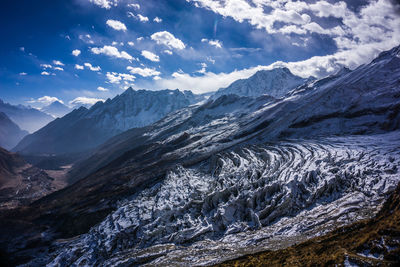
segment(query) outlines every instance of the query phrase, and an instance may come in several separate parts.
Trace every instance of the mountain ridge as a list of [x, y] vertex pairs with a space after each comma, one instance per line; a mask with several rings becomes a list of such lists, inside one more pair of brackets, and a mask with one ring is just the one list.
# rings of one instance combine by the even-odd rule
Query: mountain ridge
[[53, 120], [54, 118], [48, 114], [44, 113], [39, 110], [21, 105], [13, 105], [6, 103], [0, 99], [0, 112], [3, 112], [23, 130], [30, 132], [34, 132]]
[[187, 92], [182, 92], [178, 90], [163, 90], [159, 91], [139, 90], [134, 90], [130, 88], [123, 93], [115, 97], [104, 102], [98, 102], [89, 109], [81, 108], [75, 110], [61, 118], [57, 119], [45, 127], [34, 133], [26, 137], [15, 147], [13, 151], [17, 151], [23, 154], [57, 154], [82, 152], [94, 148], [113, 136], [131, 128], [142, 127], [152, 123], [160, 119], [172, 111], [190, 105], [195, 99], [194, 95]]
[[22, 138], [28, 134], [28, 132], [26, 131], [21, 130], [19, 126], [12, 121], [5, 113], [1, 112], [0, 113], [0, 146], [9, 149], [13, 148]]

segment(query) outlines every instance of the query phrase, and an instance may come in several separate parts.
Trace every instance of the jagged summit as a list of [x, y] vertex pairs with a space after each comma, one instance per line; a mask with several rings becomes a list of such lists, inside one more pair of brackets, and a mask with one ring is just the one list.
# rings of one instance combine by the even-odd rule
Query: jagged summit
[[235, 81], [231, 85], [226, 88], [219, 89], [211, 98], [215, 99], [222, 95], [235, 94], [241, 96], [253, 97], [257, 97], [263, 95], [268, 95], [276, 98], [280, 98], [297, 86], [302, 84], [307, 80], [292, 74], [288, 68], [284, 67], [285, 68], [277, 68], [270, 70], [263, 70], [257, 71], [254, 75], [247, 79], [243, 79]]

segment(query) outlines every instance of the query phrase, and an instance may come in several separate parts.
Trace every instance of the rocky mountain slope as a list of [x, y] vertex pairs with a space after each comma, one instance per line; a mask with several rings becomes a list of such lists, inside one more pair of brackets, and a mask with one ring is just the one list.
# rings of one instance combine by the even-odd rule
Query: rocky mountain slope
[[152, 265], [206, 265], [267, 249], [282, 249], [357, 221], [373, 217], [381, 205], [399, 182], [398, 167], [400, 160], [400, 46], [380, 54], [375, 60], [352, 71], [341, 73], [297, 87], [281, 99], [265, 96], [253, 98], [230, 95], [199, 105], [190, 106], [176, 111], [147, 127], [129, 130], [112, 138], [82, 165], [78, 165], [72, 173], [81, 179], [69, 187], [38, 200], [29, 207], [9, 213], [0, 214], [0, 236], [12, 236], [13, 230], [18, 238], [7, 238], [0, 246], [10, 262], [37, 265], [97, 265], [101, 266]]
[[[212, 97], [212, 99], [216, 99], [221, 96], [224, 95], [234, 94], [240, 96], [252, 97], [256, 97], [264, 95], [268, 95], [277, 98], [283, 97], [287, 93], [294, 88], [304, 83], [308, 80], [292, 74], [289, 69], [285, 68], [277, 68], [270, 70], [261, 70], [255, 73], [254, 75], [247, 79], [241, 79], [234, 82], [226, 88], [222, 88], [217, 91]], [[312, 78], [308, 79], [312, 81]]]
[[33, 108], [20, 105], [13, 105], [3, 102], [0, 98], [0, 112], [4, 113], [23, 130], [25, 130], [32, 133], [44, 126], [50, 122], [55, 118], [38, 110]]
[[53, 116], [54, 117], [58, 118], [62, 117], [68, 113], [72, 111], [72, 109], [68, 107], [59, 101], [56, 101], [42, 108], [41, 107], [41, 111], [48, 114]]
[[185, 93], [175, 90], [152, 91], [142, 90], [135, 91], [130, 88], [120, 95], [105, 102], [98, 102], [89, 109], [82, 107], [73, 111], [65, 116], [54, 121], [33, 134], [27, 136], [18, 144], [14, 150], [22, 154], [28, 155], [35, 154], [61, 154], [82, 152], [94, 148], [113, 136], [131, 128], [140, 127], [150, 124], [160, 119], [169, 113], [183, 107], [190, 105], [194, 98], [193, 94]]
[[28, 132], [26, 131], [21, 130], [14, 122], [9, 119], [5, 113], [1, 112], [0, 113], [0, 146], [9, 149], [13, 148], [22, 138], [28, 134]]

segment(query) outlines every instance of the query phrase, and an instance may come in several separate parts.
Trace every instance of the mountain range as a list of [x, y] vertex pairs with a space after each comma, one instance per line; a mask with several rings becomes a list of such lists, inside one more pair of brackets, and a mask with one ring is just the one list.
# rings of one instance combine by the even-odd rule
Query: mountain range
[[3, 102], [0, 98], [0, 112], [4, 113], [15, 123], [23, 130], [25, 130], [31, 133], [41, 128], [54, 119], [53, 117], [34, 108], [28, 107], [21, 105], [13, 105]]
[[62, 117], [55, 120], [31, 135], [26, 136], [14, 149], [14, 151], [27, 155], [78, 153], [92, 149], [104, 142], [111, 137], [131, 128], [142, 127], [152, 123], [160, 119], [171, 112], [191, 104], [198, 98], [189, 91], [182, 92], [178, 90], [168, 90], [156, 91], [140, 90], [136, 91], [130, 88], [123, 93], [104, 102], [98, 102], [89, 109], [81, 107]]
[[28, 132], [20, 129], [19, 126], [9, 119], [5, 113], [1, 112], [0, 113], [0, 147], [5, 147], [3, 148], [9, 149], [13, 148], [22, 138], [28, 134]]
[[[336, 74], [318, 80], [296, 77], [285, 69], [259, 72], [247, 80], [241, 80], [220, 91], [208, 101], [195, 104], [199, 99], [188, 93], [168, 90], [157, 92], [129, 90], [111, 100], [86, 108], [77, 109], [23, 139], [14, 150], [29, 154], [74, 152], [92, 148], [91, 153], [75, 164], [69, 174], [70, 186], [37, 200], [26, 207], [0, 213], [0, 246], [6, 258], [14, 264], [43, 265], [66, 265], [127, 266], [148, 264], [153, 265], [210, 265], [258, 251], [283, 249], [361, 220], [372, 218], [399, 183], [398, 167], [400, 163], [400, 46], [382, 53], [371, 62], [352, 70], [344, 69]], [[389, 246], [398, 251], [400, 244], [393, 241]], [[371, 251], [359, 250], [369, 258]]]

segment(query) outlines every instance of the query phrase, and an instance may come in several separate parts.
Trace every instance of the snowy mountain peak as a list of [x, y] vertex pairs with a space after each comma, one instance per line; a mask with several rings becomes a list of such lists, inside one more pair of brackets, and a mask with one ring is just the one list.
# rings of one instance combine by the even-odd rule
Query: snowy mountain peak
[[212, 96], [213, 100], [223, 95], [233, 94], [241, 96], [253, 97], [257, 97], [263, 95], [268, 95], [274, 97], [279, 98], [283, 96], [295, 87], [296, 87], [305, 82], [307, 80], [292, 74], [288, 68], [276, 68], [271, 70], [261, 70], [255, 73], [254, 75], [247, 79], [238, 80], [232, 83], [229, 87], [220, 89]]
[[44, 107], [40, 110], [55, 117], [61, 117], [70, 112], [71, 110], [72, 109], [68, 107], [59, 101], [54, 101], [56, 102], [53, 102], [47, 106]]

